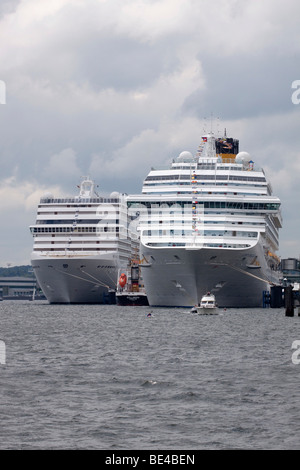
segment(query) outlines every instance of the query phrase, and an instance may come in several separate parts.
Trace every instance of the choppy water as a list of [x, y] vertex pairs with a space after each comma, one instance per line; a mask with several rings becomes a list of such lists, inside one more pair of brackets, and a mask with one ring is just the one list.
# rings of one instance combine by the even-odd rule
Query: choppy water
[[[45, 302], [3, 301], [0, 305], [0, 339], [6, 343], [6, 364], [0, 364], [0, 449], [7, 449], [199, 449], [300, 449], [300, 366], [292, 361], [292, 343], [300, 338], [300, 317], [287, 318], [283, 309], [228, 310], [217, 316], [198, 316], [183, 309], [163, 309], [144, 307], [131, 307], [84, 305], [49, 305]], [[152, 309], [152, 317], [146, 317]]]

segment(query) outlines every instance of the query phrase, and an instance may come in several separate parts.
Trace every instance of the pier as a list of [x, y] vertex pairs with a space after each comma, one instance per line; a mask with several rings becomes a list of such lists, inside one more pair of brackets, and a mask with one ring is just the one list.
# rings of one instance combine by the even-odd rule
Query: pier
[[[290, 285], [284, 287], [279, 285], [273, 286], [271, 287], [270, 292], [266, 291], [263, 291], [263, 308], [280, 308], [284, 307], [286, 316], [294, 316], [294, 312], [295, 308], [299, 311], [300, 301], [300, 293], [299, 284], [294, 284], [294, 286], [290, 284]], [[300, 317], [300, 312], [298, 314]]]
[[281, 285], [273, 285], [270, 287], [270, 291], [263, 291], [263, 308], [280, 308], [285, 307], [286, 316], [294, 316], [294, 311], [296, 307], [298, 316], [300, 316], [300, 260], [293, 258], [281, 259], [281, 266], [282, 274]]

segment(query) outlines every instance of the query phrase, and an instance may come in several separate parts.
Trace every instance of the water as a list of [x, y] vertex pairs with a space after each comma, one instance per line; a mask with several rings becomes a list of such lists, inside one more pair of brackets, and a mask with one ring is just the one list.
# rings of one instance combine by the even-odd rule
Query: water
[[[287, 318], [283, 309], [226, 310], [217, 316], [197, 316], [184, 309], [82, 305], [49, 305], [45, 302], [3, 301], [0, 305], [0, 339], [6, 343], [6, 364], [0, 364], [0, 449], [103, 449], [107, 450], [154, 449], [300, 449], [300, 365], [292, 363], [293, 340], [300, 340], [300, 317]], [[146, 317], [152, 309], [152, 317]]]

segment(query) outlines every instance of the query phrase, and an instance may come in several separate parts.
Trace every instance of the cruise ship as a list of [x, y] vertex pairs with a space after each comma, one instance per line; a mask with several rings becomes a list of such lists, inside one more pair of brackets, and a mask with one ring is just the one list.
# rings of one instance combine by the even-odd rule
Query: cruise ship
[[83, 177], [79, 189], [78, 196], [66, 198], [55, 198], [50, 193], [41, 198], [37, 212], [36, 223], [30, 227], [34, 240], [31, 262], [37, 280], [49, 303], [105, 303], [109, 301], [109, 297], [116, 288], [119, 269], [127, 266], [137, 245], [137, 238], [135, 234], [130, 232], [127, 207], [126, 196], [115, 192], [108, 197], [99, 196], [96, 191], [94, 181], [87, 177]]
[[239, 140], [227, 137], [225, 129], [224, 137], [217, 137], [211, 132], [203, 136], [198, 149], [194, 155], [187, 151], [182, 152], [167, 169], [152, 169], [144, 181], [141, 195], [128, 195], [128, 206], [132, 217], [137, 216], [135, 221], [140, 237], [140, 254], [143, 279], [150, 306], [168, 306], [181, 307], [198, 305], [203, 295], [209, 291], [213, 293], [220, 307], [259, 307], [263, 305], [263, 295], [270, 290], [270, 286], [279, 284], [279, 258], [276, 254], [279, 244], [279, 230], [282, 225], [279, 198], [273, 195], [271, 185], [262, 169], [258, 168], [247, 152], [239, 151]]

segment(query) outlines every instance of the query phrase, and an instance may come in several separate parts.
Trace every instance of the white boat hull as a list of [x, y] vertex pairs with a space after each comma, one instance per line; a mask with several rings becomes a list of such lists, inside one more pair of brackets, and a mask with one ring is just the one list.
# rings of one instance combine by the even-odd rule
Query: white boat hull
[[[279, 273], [270, 269], [266, 262], [262, 245], [258, 242], [255, 246], [248, 249], [232, 249], [200, 248], [193, 250], [182, 248], [154, 248], [141, 245], [141, 257], [145, 256], [148, 262], [142, 271], [146, 291], [150, 306], [160, 306], [189, 307], [199, 304], [203, 295], [208, 291], [214, 294], [219, 307], [261, 307], [263, 303], [263, 291], [270, 291], [270, 282], [279, 283]], [[252, 259], [256, 259], [260, 267], [255, 269], [250, 268]]]
[[218, 310], [219, 311], [217, 307], [213, 308], [199, 307], [197, 309], [197, 313], [200, 315], [214, 315], [218, 314]]
[[49, 303], [104, 303], [108, 301], [109, 289], [115, 289], [119, 265], [115, 254], [106, 254], [102, 256], [97, 255], [88, 257], [42, 257], [33, 252], [31, 263], [38, 282]]

